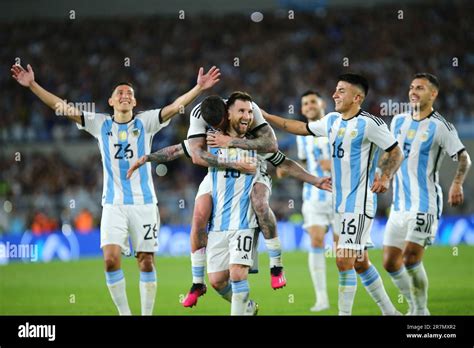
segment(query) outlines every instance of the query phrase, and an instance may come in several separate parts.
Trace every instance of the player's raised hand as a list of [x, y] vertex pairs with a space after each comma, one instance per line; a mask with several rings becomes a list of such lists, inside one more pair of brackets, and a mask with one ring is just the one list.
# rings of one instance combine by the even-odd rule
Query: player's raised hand
[[129, 180], [135, 170], [139, 168], [144, 164], [146, 163], [147, 159], [148, 156], [146, 154], [139, 159], [131, 166], [127, 172], [126, 178]]
[[207, 140], [207, 145], [211, 147], [217, 147], [224, 148], [228, 147], [230, 142], [232, 139], [232, 137], [223, 134], [222, 132], [218, 131], [207, 132], [206, 142]]
[[31, 84], [34, 80], [34, 72], [32, 68], [28, 63], [26, 71], [21, 65], [17, 64], [16, 64], [11, 67], [12, 76], [19, 84], [25, 87], [30, 87]]
[[214, 66], [205, 74], [204, 75], [204, 70], [202, 66], [199, 70], [197, 81], [197, 84], [200, 86], [202, 90], [206, 90], [213, 87], [216, 84], [220, 81], [219, 76], [220, 78], [220, 70], [215, 66]]
[[374, 193], [384, 193], [389, 189], [390, 185], [390, 179], [385, 175], [381, 175], [381, 176], [377, 173], [376, 172], [374, 179], [373, 185], [371, 187], [371, 191]]
[[318, 179], [314, 184], [314, 186], [322, 190], [326, 190], [327, 191], [332, 192], [332, 180], [330, 176], [326, 176], [328, 177], [320, 177], [316, 178]]
[[448, 204], [451, 206], [457, 206], [462, 204], [463, 202], [463, 197], [464, 197], [462, 185], [458, 183], [453, 183], [450, 188], [449, 193], [448, 200]]

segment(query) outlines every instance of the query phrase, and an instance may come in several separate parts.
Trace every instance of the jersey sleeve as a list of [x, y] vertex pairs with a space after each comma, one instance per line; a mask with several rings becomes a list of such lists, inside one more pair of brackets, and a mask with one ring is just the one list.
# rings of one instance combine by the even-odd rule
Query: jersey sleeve
[[308, 122], [307, 124], [307, 128], [310, 133], [311, 134], [317, 137], [328, 137], [328, 130], [327, 123], [329, 118], [330, 117], [326, 116], [321, 119], [316, 121]]
[[463, 150], [465, 149], [465, 146], [463, 145], [455, 128], [452, 124], [446, 121], [447, 122], [440, 125], [440, 130], [438, 134], [438, 137], [440, 145], [449, 156], [453, 158], [454, 161], [457, 161], [458, 159], [457, 155]]
[[97, 138], [101, 135], [101, 129], [104, 122], [108, 116], [105, 114], [86, 112], [84, 111], [82, 115], [82, 124], [76, 124], [79, 129], [84, 130], [92, 135]]
[[182, 140], [181, 145], [182, 147], [185, 155], [186, 157], [191, 158], [191, 151], [190, 149], [188, 140], [187, 139], [183, 141]]
[[170, 119], [163, 123], [161, 116], [161, 109], [154, 109], [139, 113], [136, 117], [142, 121], [146, 132], [154, 134], [163, 128], [170, 124]]
[[253, 119], [252, 128], [248, 131], [254, 135], [257, 130], [268, 124], [265, 120], [259, 107], [255, 102], [252, 102], [254, 121]]
[[206, 136], [207, 126], [208, 126], [206, 122], [203, 118], [201, 114], [201, 103], [200, 103], [194, 107], [191, 112], [190, 117], [190, 125], [188, 129], [187, 138], [201, 137], [205, 137]]
[[381, 118], [373, 116], [375, 117], [366, 118], [367, 122], [367, 137], [371, 142], [375, 144], [382, 149], [386, 151], [391, 151], [398, 144], [393, 134], [389, 130], [387, 125]]
[[297, 155], [299, 160], [307, 160], [304, 140], [305, 140], [304, 136], [298, 136], [296, 137], [297, 147]]

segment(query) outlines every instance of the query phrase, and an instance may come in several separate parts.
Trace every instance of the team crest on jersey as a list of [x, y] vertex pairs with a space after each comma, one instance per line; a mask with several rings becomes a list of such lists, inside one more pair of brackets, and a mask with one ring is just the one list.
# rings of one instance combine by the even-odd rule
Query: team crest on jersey
[[426, 141], [427, 140], [429, 136], [429, 132], [428, 131], [424, 131], [426, 132], [423, 132], [420, 138], [422, 142]]
[[118, 135], [120, 141], [124, 141], [127, 140], [127, 132], [125, 131], [120, 131]]
[[346, 128], [345, 130], [345, 128], [340, 128], [338, 131], [338, 132], [337, 136], [339, 137], [343, 137], [345, 133]]
[[358, 130], [356, 129], [352, 130], [350, 133], [350, 137], [352, 138], [356, 138], [358, 134]]
[[410, 129], [407, 133], [407, 138], [409, 139], [413, 139], [415, 137], [416, 131], [417, 130]]

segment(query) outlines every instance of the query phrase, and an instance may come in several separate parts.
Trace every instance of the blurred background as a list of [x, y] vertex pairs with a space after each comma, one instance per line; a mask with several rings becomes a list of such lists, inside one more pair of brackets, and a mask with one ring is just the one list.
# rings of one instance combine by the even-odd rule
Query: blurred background
[[[3, 0], [0, 15], [0, 86], [2, 93], [0, 125], [0, 241], [46, 238], [53, 234], [97, 237], [101, 214], [102, 168], [99, 150], [95, 139], [46, 107], [28, 90], [18, 85], [10, 76], [10, 66], [16, 62], [32, 65], [37, 81], [48, 90], [71, 102], [92, 103], [97, 112], [112, 112], [107, 103], [114, 83], [125, 80], [134, 83], [138, 105], [136, 111], [165, 106], [194, 85], [199, 67], [219, 66], [222, 73], [221, 82], [210, 92], [225, 97], [235, 90], [246, 90], [264, 110], [300, 120], [300, 95], [308, 89], [317, 90], [325, 99], [328, 112], [333, 110], [332, 94], [339, 74], [346, 72], [360, 72], [369, 78], [371, 89], [364, 106], [371, 114], [380, 114], [384, 106], [407, 102], [408, 89], [413, 73], [426, 71], [437, 75], [442, 86], [435, 106], [444, 117], [455, 125], [470, 154], [474, 157], [474, 80], [470, 78], [474, 73], [473, 27], [474, 5], [469, 1], [305, 1], [301, 0], [223, 1], [84, 1], [78, 2], [18, 0]], [[184, 158], [169, 163], [167, 176], [154, 176], [162, 223], [160, 253], [185, 254], [189, 247], [187, 243], [195, 193], [206, 171]], [[474, 243], [474, 187], [471, 174], [464, 185], [465, 203], [459, 209], [447, 206], [447, 193], [457, 165], [446, 158], [439, 176], [444, 193], [444, 221], [440, 226], [439, 243]], [[286, 248], [302, 248], [308, 243], [301, 229], [301, 184], [291, 179], [278, 180], [275, 176], [271, 205], [279, 221]], [[190, 110], [204, 95], [154, 137], [153, 150], [180, 142], [186, 137]], [[379, 198], [378, 218], [374, 231], [378, 245], [391, 201], [391, 192]], [[296, 140], [294, 136], [277, 131], [280, 149], [296, 160]], [[388, 123], [397, 110], [383, 118]], [[263, 21], [253, 15], [257, 11], [263, 14]], [[98, 252], [98, 241], [91, 252]]]

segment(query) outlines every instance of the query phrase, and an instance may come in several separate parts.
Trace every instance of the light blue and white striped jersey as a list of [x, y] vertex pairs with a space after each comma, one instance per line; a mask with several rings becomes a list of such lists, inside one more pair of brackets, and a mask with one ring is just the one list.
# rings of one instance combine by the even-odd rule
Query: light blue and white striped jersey
[[394, 176], [393, 207], [394, 211], [402, 211], [421, 212], [433, 214], [439, 218], [442, 211], [443, 199], [442, 192], [439, 182], [439, 168], [446, 153], [456, 161], [458, 153], [465, 148], [460, 140], [457, 132], [453, 125], [445, 120], [438, 112], [433, 111], [428, 117], [420, 121], [414, 120], [410, 114], [400, 114], [395, 116], [391, 123], [391, 131], [396, 138], [404, 154], [404, 159], [400, 168]]
[[[209, 231], [231, 231], [258, 228], [256, 216], [251, 204], [250, 195], [254, 182], [255, 176], [251, 174], [244, 174], [239, 171], [230, 169], [221, 169], [213, 167], [209, 169], [209, 174], [211, 178], [211, 183], [213, 207]], [[210, 152], [219, 157], [228, 161], [236, 161], [243, 154], [252, 157], [256, 157], [256, 152], [253, 150], [245, 150], [233, 148], [210, 148]], [[258, 166], [256, 170], [261, 170]], [[261, 160], [257, 161], [260, 165]]]
[[370, 188], [373, 182], [380, 148], [388, 151], [398, 144], [383, 120], [364, 111], [360, 110], [358, 114], [348, 120], [344, 120], [339, 112], [331, 112], [320, 120], [308, 123], [307, 127], [310, 133], [316, 136], [328, 137], [331, 150], [332, 167], [331, 165], [334, 209], [336, 213], [346, 212], [350, 213], [363, 214], [370, 218], [375, 216], [377, 202], [376, 195], [371, 192]]
[[[325, 137], [315, 137], [311, 135], [306, 136], [297, 136], [297, 141], [298, 159], [306, 161], [307, 170], [312, 174], [319, 177], [328, 176], [332, 174], [328, 171], [324, 171], [319, 164], [318, 160], [331, 160], [329, 140]], [[332, 194], [327, 191], [318, 189], [314, 186], [304, 182], [303, 189], [303, 201], [322, 202], [332, 202]]]
[[131, 165], [142, 156], [151, 152], [151, 143], [154, 134], [169, 124], [169, 120], [161, 124], [160, 109], [155, 109], [142, 112], [137, 114], [127, 123], [116, 123], [110, 115], [94, 113], [83, 112], [83, 125], [77, 125], [79, 129], [84, 129], [97, 139], [102, 159], [103, 169], [103, 189], [102, 204], [125, 205], [158, 203], [156, 197], [151, 174], [151, 163], [147, 163], [134, 172], [130, 180], [125, 179], [127, 172]]

